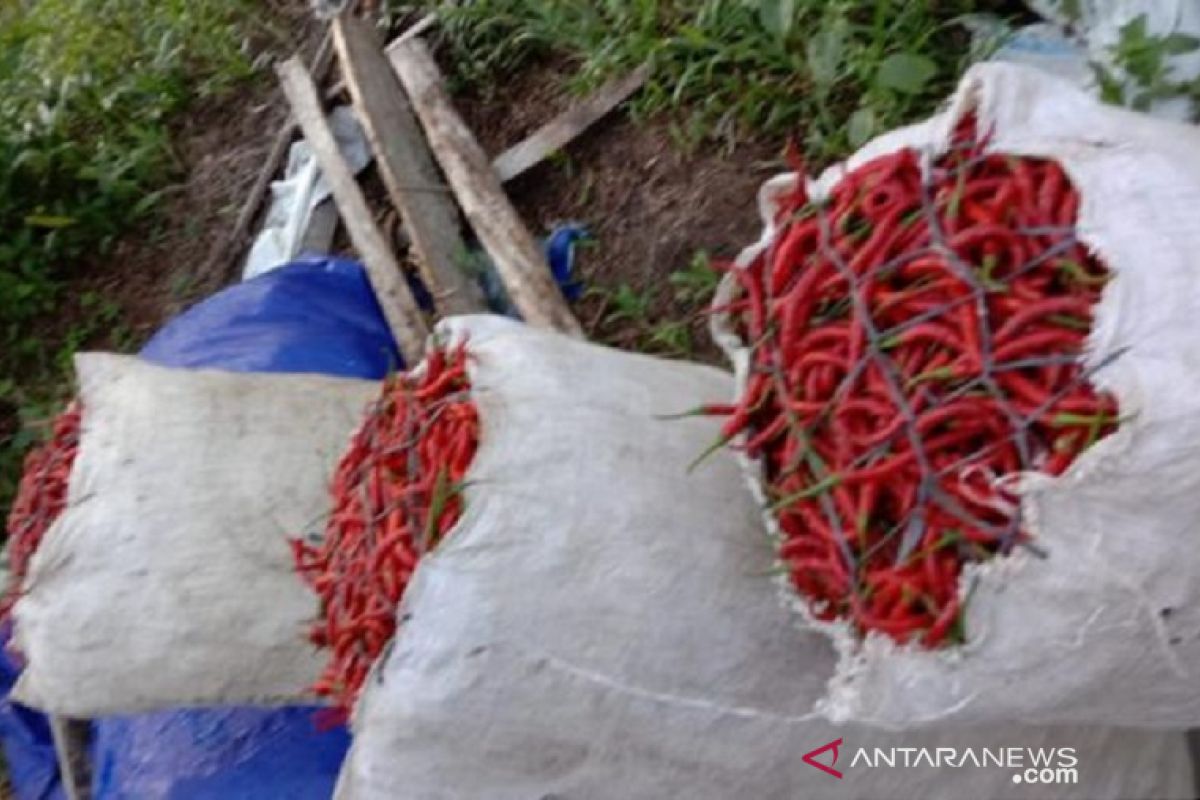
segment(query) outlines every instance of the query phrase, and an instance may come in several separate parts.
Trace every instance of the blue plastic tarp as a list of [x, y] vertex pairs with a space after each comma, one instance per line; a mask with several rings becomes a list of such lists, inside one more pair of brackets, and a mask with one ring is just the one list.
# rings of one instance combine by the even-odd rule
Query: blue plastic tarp
[[0, 735], [9, 779], [19, 800], [66, 800], [60, 783], [56, 757], [47, 718], [43, 715], [11, 701], [9, 694], [21, 669], [17, 661], [6, 649], [10, 631], [7, 623], [0, 632]]
[[402, 367], [401, 359], [361, 266], [353, 260], [316, 257], [301, 260], [230, 287], [197, 304], [167, 323], [141, 350], [142, 358], [171, 367], [211, 367], [237, 371], [322, 373], [346, 377], [377, 378]]
[[275, 708], [234, 708], [172, 711], [95, 720], [92, 747], [93, 797], [102, 800], [224, 800], [228, 798], [286, 798], [290, 800], [328, 800], [332, 795], [336, 778], [349, 744], [349, 735], [343, 726], [322, 732], [313, 721], [316, 709], [309, 707]]

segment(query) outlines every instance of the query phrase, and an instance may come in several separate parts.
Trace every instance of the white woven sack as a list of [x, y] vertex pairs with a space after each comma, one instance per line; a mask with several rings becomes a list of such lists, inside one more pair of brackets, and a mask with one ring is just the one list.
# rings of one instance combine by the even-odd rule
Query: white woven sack
[[[1007, 797], [1154, 798], [1192, 796], [1191, 769], [1183, 734], [1094, 728], [994, 726], [945, 734], [888, 734], [829, 724], [811, 710], [835, 664], [833, 650], [821, 634], [801, 630], [780, 603], [772, 578], [773, 554], [731, 457], [718, 454], [690, 473], [687, 466], [717, 435], [718, 423], [705, 417], [666, 422], [656, 417], [729, 395], [730, 376], [706, 367], [622, 353], [492, 318], [456, 318], [439, 329], [448, 339], [470, 336], [472, 381], [479, 406], [482, 442], [467, 478], [465, 514], [435, 552], [421, 562], [401, 604], [401, 626], [389, 655], [374, 668], [353, 719], [354, 740], [335, 795], [341, 800], [444, 799], [465, 800], [728, 798], [923, 798]], [[858, 749], [891, 748], [975, 748], [1075, 748], [1077, 783], [1031, 786], [1012, 768], [852, 765]], [[804, 762], [801, 756], [839, 737], [840, 779]], [[812, 758], [830, 766], [832, 752]]]
[[157, 367], [131, 357], [88, 353], [75, 359], [84, 416], [80, 451], [71, 474], [67, 508], [39, 546], [15, 610], [14, 643], [28, 661], [12, 694], [17, 701], [58, 714], [85, 717], [186, 705], [291, 702], [305, 697], [325, 661], [306, 640], [306, 623], [317, 615], [317, 600], [293, 572], [288, 538], [319, 528], [328, 504], [328, 480], [364, 408], [378, 392], [378, 383], [307, 375], [249, 374]]
[[[959, 591], [979, 579], [966, 609], [967, 644], [933, 652], [872, 633], [860, 644], [846, 624], [808, 621], [832, 637], [839, 652], [838, 668], [820, 708], [832, 719], [900, 728], [954, 722], [1083, 722], [1177, 728], [1200, 724], [1200, 415], [1200, 130], [1101, 105], [1071, 86], [1037, 71], [1012, 65], [984, 64], [966, 73], [946, 112], [921, 124], [883, 135], [809, 185], [811, 197], [824, 197], [848, 169], [904, 146], [938, 154], [963, 116], [974, 112], [994, 151], [1059, 160], [1082, 196], [1077, 237], [1103, 259], [1115, 274], [1098, 305], [1084, 362], [1089, 368], [1125, 351], [1093, 375], [1093, 383], [1117, 395], [1123, 420], [1118, 431], [1090, 448], [1059, 478], [1029, 473], [1020, 482], [1026, 527], [1048, 558], [1021, 551], [966, 570]], [[765, 227], [762, 239], [738, 258], [745, 265], [773, 238], [774, 198], [797, 180], [793, 173], [768, 181], [759, 196]], [[717, 318], [713, 329], [744, 386], [748, 355], [725, 319]], [[747, 462], [743, 473], [759, 494], [758, 470]], [[718, 293], [718, 305], [732, 297], [733, 282], [727, 279]]]

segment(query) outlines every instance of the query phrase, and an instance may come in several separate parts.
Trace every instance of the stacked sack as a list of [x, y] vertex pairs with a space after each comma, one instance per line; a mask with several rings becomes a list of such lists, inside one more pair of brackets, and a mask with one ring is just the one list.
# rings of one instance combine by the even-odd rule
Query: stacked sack
[[[761, 530], [763, 505], [743, 487], [742, 470], [763, 498], [763, 449], [774, 396], [745, 409], [736, 424], [689, 410], [740, 404], [758, 379], [753, 351], [775, 325], [742, 272], [729, 277], [718, 299], [717, 329], [738, 373], [613, 351], [494, 317], [458, 317], [439, 324], [427, 361], [383, 381], [169, 369], [111, 355], [79, 356], [81, 430], [63, 510], [34, 552], [14, 607], [15, 643], [29, 661], [14, 694], [33, 705], [72, 716], [236, 702], [270, 704], [327, 698], [333, 711], [352, 714], [353, 744], [336, 788], [338, 797], [797, 797], [1042, 797], [1010, 760], [997, 765], [979, 753], [1024, 749], [1074, 771], [1054, 792], [1065, 797], [1192, 797], [1192, 770], [1183, 734], [1169, 730], [1121, 730], [1116, 723], [1168, 727], [1189, 721], [1182, 679], [1154, 669], [1162, 647], [1125, 652], [1139, 631], [1190, 621], [1186, 562], [1140, 561], [1109, 518], [1143, 520], [1153, 533], [1170, 522], [1142, 505], [1185, 502], [1186, 400], [1158, 369], [1183, 351], [1177, 316], [1191, 306], [1181, 247], [1168, 235], [1185, 215], [1161, 206], [1197, 176], [1178, 168], [1169, 180], [1157, 161], [1188, 150], [1175, 142], [1151, 149], [1162, 125], [1097, 107], [1068, 90], [1010, 67], [973, 70], [946, 116], [874, 142], [848, 168], [914, 143], [918, 178], [969, 116], [977, 128], [963, 158], [973, 164], [993, 152], [1057, 160], [1082, 204], [1051, 228], [1075, 227], [1082, 284], [1107, 278], [1088, 258], [1093, 249], [1115, 276], [1068, 319], [1093, 331], [1055, 336], [1055, 374], [1079, 390], [1081, 423], [1048, 424], [1031, 445], [1069, 433], [1062, 475], [971, 475], [963, 488], [995, 542], [937, 536], [935, 584], [957, 569], [955, 602], [897, 595], [921, 621], [898, 637], [849, 615], [834, 584], [796, 580], [797, 561], [854, 555], [858, 525], [826, 530], [827, 550], [782, 554]], [[788, 196], [790, 216], [833, 191], [845, 168], [837, 168], [799, 197], [795, 177], [770, 184], [764, 196], [768, 232], [738, 263], [749, 270], [786, 225], [776, 205]], [[788, 498], [771, 497], [767, 525], [780, 538], [780, 499], [820, 506], [844, 483], [809, 471]], [[881, 768], [874, 754], [894, 749], [975, 754], [978, 764]], [[1096, 604], [1099, 586], [1172, 607], [1152, 628], [1130, 625], [1147, 606]], [[970, 359], [921, 366], [954, 391], [972, 379]], [[852, 328], [855, 295], [811, 309], [824, 321]], [[1130, 247], [1149, 248], [1146, 231], [1155, 232], [1154, 278], [1138, 281]], [[878, 230], [854, 219], [845, 224], [845, 258]], [[961, 541], [982, 546], [988, 558], [953, 564]], [[1128, 470], [1153, 463], [1168, 475], [1162, 487]], [[731, 433], [740, 452], [696, 458]], [[1107, 543], [1125, 552], [1122, 570], [1104, 569]], [[1129, 203], [1101, 190], [1105, 180], [1131, 188]], [[1040, 627], [999, 624], [1014, 608]], [[1153, 426], [1169, 418], [1180, 436], [1162, 441]], [[1064, 651], [1095, 659], [1066, 673]], [[997, 262], [984, 292], [1011, 278]], [[1077, 610], [1096, 619], [1062, 633]], [[812, 395], [838, 381], [814, 372]], [[1173, 631], [1183, 651], [1195, 642], [1186, 627]], [[1055, 453], [1029, 453], [1034, 474]], [[1157, 302], [1153, 320], [1132, 310]], [[1157, 552], [1139, 538], [1140, 559]], [[796, 432], [788, 420], [771, 437]], [[1129, 220], [1107, 217], [1120, 204]], [[969, 603], [961, 592], [978, 575]]]

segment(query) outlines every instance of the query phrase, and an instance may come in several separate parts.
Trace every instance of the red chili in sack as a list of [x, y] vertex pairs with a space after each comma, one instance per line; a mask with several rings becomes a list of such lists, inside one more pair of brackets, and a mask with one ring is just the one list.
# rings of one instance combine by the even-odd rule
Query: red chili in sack
[[450, 350], [432, 349], [421, 370], [389, 379], [338, 464], [331, 487], [332, 508], [322, 537], [315, 541], [296, 539], [291, 542], [297, 571], [320, 599], [320, 613], [308, 633], [313, 645], [330, 651], [329, 663], [312, 689], [316, 694], [333, 700], [335, 717], [348, 716], [370, 669], [397, 632], [397, 608], [420, 557], [437, 546], [461, 517], [463, 480], [478, 447], [479, 419], [471, 397], [465, 346]]
[[70, 474], [78, 451], [82, 412], [81, 404], [73, 402], [53, 420], [50, 438], [46, 442], [30, 451], [25, 458], [22, 477], [7, 520], [8, 554], [10, 565], [10, 587], [0, 602], [0, 618], [7, 617], [19, 596], [20, 588], [28, 572], [30, 561], [49, 529], [65, 508]]
[[962, 640], [968, 587], [959, 586], [963, 567], [1035, 542], [1021, 525], [1019, 500], [1006, 479], [1025, 470], [1061, 475], [1082, 451], [1117, 427], [1116, 399], [1093, 390], [1081, 354], [1108, 271], [1075, 237], [1078, 196], [1065, 171], [1054, 161], [990, 153], [970, 119], [960, 127], [947, 151], [924, 170], [918, 152], [903, 149], [850, 170], [822, 202], [810, 202], [802, 183], [778, 205], [774, 243], [736, 272], [740, 294], [726, 308], [741, 339], [752, 351], [746, 388], [733, 408], [709, 410], [729, 415], [721, 434], [762, 464], [767, 496], [782, 536], [779, 555], [793, 583], [819, 619], [847, 618], [862, 635], [872, 631], [931, 647]]

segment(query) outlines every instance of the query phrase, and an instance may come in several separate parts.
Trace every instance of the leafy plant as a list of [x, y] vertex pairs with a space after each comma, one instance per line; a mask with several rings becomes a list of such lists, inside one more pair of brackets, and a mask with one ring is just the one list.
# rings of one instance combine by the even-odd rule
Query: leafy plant
[[685, 269], [674, 271], [668, 277], [668, 281], [674, 289], [675, 299], [684, 307], [697, 308], [709, 302], [721, 278], [721, 274], [713, 267], [707, 251], [697, 251]]
[[637, 290], [625, 282], [613, 289], [592, 288], [588, 293], [588, 297], [602, 301], [602, 311], [599, 321], [600, 337], [613, 343], [656, 354], [674, 357], [692, 357], [695, 352], [694, 334], [697, 325], [703, 321], [703, 314], [720, 279], [720, 273], [714, 269], [706, 251], [697, 251], [686, 268], [668, 274], [668, 283], [672, 287], [675, 304], [667, 316], [655, 312], [651, 292]]
[[64, 371], [74, 349], [102, 334], [118, 333], [115, 306], [97, 297], [71, 298], [63, 293], [64, 282], [107, 255], [119, 234], [156, 211], [160, 190], [180, 167], [170, 141], [169, 123], [196, 98], [219, 94], [255, 72], [245, 34], [254, 4], [246, 0], [13, 0], [0, 3], [0, 511], [11, 495], [23, 448], [37, 430], [30, 425], [65, 392]]
[[689, 322], [682, 320], [669, 320], [658, 323], [651, 328], [646, 338], [647, 349], [667, 355], [678, 357], [689, 357], [693, 351], [692, 329]]
[[652, 77], [633, 102], [636, 113], [674, 110], [685, 117], [672, 129], [679, 142], [692, 145], [707, 137], [735, 144], [739, 137], [790, 135], [802, 130], [808, 157], [822, 162], [839, 157], [874, 134], [930, 111], [959, 75], [970, 54], [966, 33], [954, 21], [961, 15], [994, 4], [972, 0], [943, 0], [935, 4], [884, 0], [488, 0], [448, 4], [427, 0], [422, 5], [440, 9], [457, 81], [486, 88], [534, 53], [563, 52], [580, 62], [574, 86], [582, 91], [645, 62], [653, 67]]
[[593, 289], [590, 293], [594, 296], [600, 297], [605, 303], [607, 310], [604, 316], [604, 322], [609, 325], [615, 325], [621, 323], [629, 323], [639, 327], [647, 324], [651, 300], [647, 293], [635, 290], [627, 283], [621, 283], [612, 291]]
[[1200, 39], [1179, 32], [1161, 36], [1148, 33], [1146, 14], [1141, 14], [1120, 27], [1118, 42], [1108, 49], [1114, 70], [1094, 61], [1091, 66], [1105, 102], [1129, 106], [1137, 110], [1147, 110], [1154, 101], [1187, 96], [1194, 101], [1200, 101], [1200, 80], [1182, 81], [1173, 78], [1169, 57], [1191, 53], [1200, 48]]

